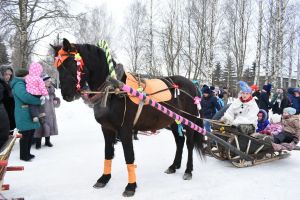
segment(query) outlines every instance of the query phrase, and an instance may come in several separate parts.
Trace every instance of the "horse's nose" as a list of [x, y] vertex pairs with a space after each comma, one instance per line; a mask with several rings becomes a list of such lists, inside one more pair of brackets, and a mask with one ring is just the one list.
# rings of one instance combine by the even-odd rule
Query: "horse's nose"
[[69, 102], [73, 101], [73, 97], [66, 95], [62, 97], [64, 98], [63, 99], [67, 101], [68, 102]]

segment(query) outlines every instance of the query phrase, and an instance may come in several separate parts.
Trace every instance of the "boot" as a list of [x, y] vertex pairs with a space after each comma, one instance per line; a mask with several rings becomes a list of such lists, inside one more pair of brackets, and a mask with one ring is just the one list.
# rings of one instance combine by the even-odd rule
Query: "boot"
[[40, 149], [41, 147], [41, 138], [35, 138], [35, 143], [36, 147], [35, 145], [36, 149]]
[[45, 137], [45, 141], [46, 139], [45, 144], [45, 145], [49, 147], [53, 147], [53, 145], [50, 141], [50, 135], [49, 137]]

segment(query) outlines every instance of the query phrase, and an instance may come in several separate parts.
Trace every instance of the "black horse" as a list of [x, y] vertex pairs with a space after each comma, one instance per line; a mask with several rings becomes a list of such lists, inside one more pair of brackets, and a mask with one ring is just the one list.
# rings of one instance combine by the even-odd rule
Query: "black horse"
[[[137, 186], [135, 172], [133, 143], [132, 139], [133, 129], [142, 131], [153, 130], [164, 128], [170, 125], [175, 139], [177, 149], [173, 163], [166, 171], [166, 173], [173, 173], [181, 167], [182, 154], [185, 138], [179, 135], [177, 126], [173, 119], [148, 105], [144, 106], [137, 122], [134, 126], [133, 123], [138, 107], [137, 105], [130, 101], [127, 95], [111, 94], [107, 99], [106, 107], [102, 107], [100, 103], [95, 103], [93, 108], [96, 121], [101, 124], [105, 142], [105, 151], [104, 172], [93, 187], [98, 188], [104, 187], [109, 181], [111, 177], [111, 162], [114, 156], [114, 144], [116, 136], [120, 138], [123, 148], [128, 171], [128, 183], [122, 196], [133, 196]], [[58, 70], [61, 87], [61, 92], [64, 100], [70, 102], [81, 97], [81, 92], [79, 88], [87, 84], [91, 91], [96, 91], [107, 83], [107, 78], [109, 75], [109, 68], [104, 50], [96, 46], [88, 44], [71, 44], [67, 39], [63, 39], [63, 46], [52, 46], [55, 50], [55, 57], [59, 63], [56, 64]], [[189, 80], [181, 76], [172, 76], [170, 77], [161, 77], [161, 80], [167, 84], [173, 95], [175, 89], [171, 83], [176, 84], [182, 92], [178, 97], [162, 103], [168, 108], [197, 124], [202, 126], [202, 120], [196, 118], [198, 111], [193, 99], [197, 95], [197, 91], [193, 83]], [[186, 181], [192, 178], [193, 162], [193, 148], [195, 147], [198, 153], [202, 156], [204, 139], [202, 135], [187, 127], [185, 133], [188, 152], [188, 159], [186, 169], [183, 177]], [[84, 63], [84, 67], [80, 69], [75, 55], [78, 51]], [[126, 77], [126, 73], [119, 80], [125, 83]], [[80, 80], [78, 77], [78, 72], [83, 69]]]

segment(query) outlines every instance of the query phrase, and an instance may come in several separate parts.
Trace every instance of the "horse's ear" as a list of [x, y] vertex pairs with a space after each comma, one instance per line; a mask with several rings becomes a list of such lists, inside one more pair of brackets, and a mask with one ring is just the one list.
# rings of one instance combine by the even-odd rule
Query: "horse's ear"
[[55, 50], [53, 51], [58, 52], [61, 47], [52, 45], [53, 44], [48, 44]]
[[63, 50], [67, 52], [69, 52], [71, 49], [71, 44], [67, 39], [63, 38]]

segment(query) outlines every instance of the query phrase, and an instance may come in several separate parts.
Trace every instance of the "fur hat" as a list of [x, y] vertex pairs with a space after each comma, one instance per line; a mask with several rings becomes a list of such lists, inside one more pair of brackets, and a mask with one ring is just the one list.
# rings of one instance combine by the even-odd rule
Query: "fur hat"
[[281, 115], [277, 114], [273, 114], [270, 118], [271, 122], [274, 123], [279, 123], [281, 120]]
[[300, 93], [300, 88], [294, 88], [293, 92], [297, 92]]
[[267, 92], [269, 93], [271, 90], [272, 86], [269, 82], [269, 84], [263, 86], [263, 89]]
[[18, 69], [15, 73], [15, 76], [18, 77], [24, 77], [29, 74], [29, 71], [27, 69], [22, 68]]
[[247, 93], [252, 93], [252, 89], [249, 87], [247, 83], [243, 81], [239, 81], [238, 83], [240, 84], [241, 91]]
[[288, 108], [284, 108], [283, 112], [285, 112], [289, 114], [289, 115], [293, 115], [296, 114], [296, 109], [291, 107], [286, 107]]

